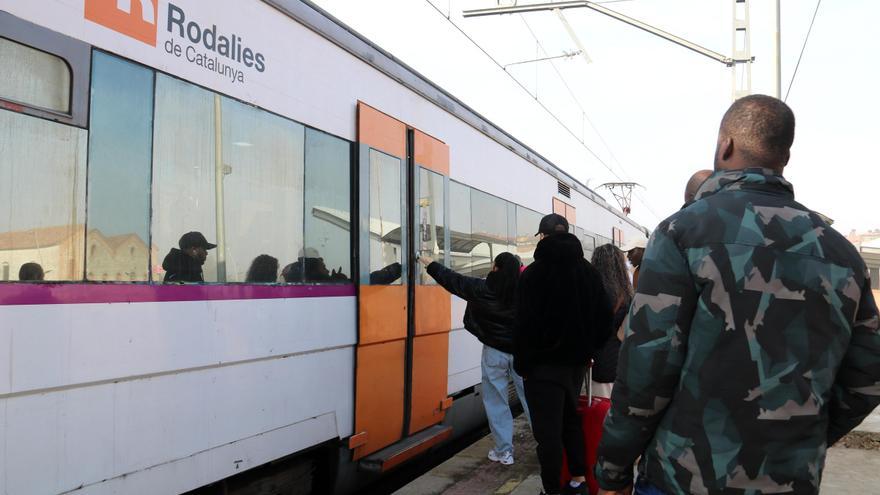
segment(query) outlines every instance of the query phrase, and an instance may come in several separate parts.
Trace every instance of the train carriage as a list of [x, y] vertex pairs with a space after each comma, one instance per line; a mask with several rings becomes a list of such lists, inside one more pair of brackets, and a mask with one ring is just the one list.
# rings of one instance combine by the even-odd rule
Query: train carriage
[[[281, 459], [292, 460], [284, 476], [295, 490], [345, 493], [485, 423], [479, 399], [480, 344], [461, 327], [464, 304], [434, 284], [415, 260], [426, 253], [468, 275], [485, 276], [496, 253], [510, 250], [530, 262], [540, 215], [553, 211], [566, 215], [589, 254], [596, 245], [646, 233], [593, 192], [455, 98], [310, 3], [296, 0], [208, 2], [192, 0], [0, 0], [0, 325], [0, 492], [7, 494], [101, 493], [138, 494], [180, 493], [215, 484]], [[165, 255], [188, 232], [199, 231], [214, 245], [203, 265], [204, 283], [166, 283]], [[274, 259], [274, 279], [258, 279], [253, 275], [264, 254]], [[39, 263], [44, 280], [21, 280], [27, 263]]]

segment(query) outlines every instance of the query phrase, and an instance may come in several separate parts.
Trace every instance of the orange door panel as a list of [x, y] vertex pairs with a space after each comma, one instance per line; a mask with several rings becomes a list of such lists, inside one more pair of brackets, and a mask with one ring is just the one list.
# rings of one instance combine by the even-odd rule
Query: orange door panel
[[405, 339], [407, 334], [407, 285], [362, 285], [360, 289], [359, 305], [360, 319], [359, 344], [363, 345], [400, 339]]
[[355, 421], [355, 437], [360, 445], [353, 448], [353, 460], [359, 459], [392, 444], [401, 438], [403, 427], [405, 348], [405, 340], [394, 341], [358, 347], [357, 354]]
[[555, 213], [560, 215], [565, 216], [565, 203], [560, 200], [556, 198], [552, 198], [553, 208], [553, 213]]
[[414, 156], [416, 164], [434, 171], [444, 176], [449, 176], [449, 146], [442, 142], [420, 131], [414, 130], [414, 143], [415, 151]]
[[565, 217], [567, 221], [568, 221], [570, 225], [577, 225], [576, 218], [576, 210], [573, 206], [566, 204], [565, 207]]
[[415, 318], [415, 335], [425, 335], [443, 332], [449, 332], [451, 327], [451, 296], [443, 287], [434, 285], [418, 285], [414, 288], [416, 293]]
[[443, 405], [447, 395], [449, 333], [445, 332], [429, 335], [415, 336], [413, 343], [413, 357], [411, 419], [409, 429], [410, 435], [442, 421], [444, 417]]
[[371, 147], [400, 158], [406, 157], [406, 126], [401, 122], [377, 110], [362, 102], [358, 102], [358, 141]]

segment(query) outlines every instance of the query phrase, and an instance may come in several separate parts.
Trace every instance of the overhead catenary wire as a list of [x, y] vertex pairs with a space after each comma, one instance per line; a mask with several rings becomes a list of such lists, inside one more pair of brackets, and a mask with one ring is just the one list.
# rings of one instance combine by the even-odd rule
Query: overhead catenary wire
[[[554, 62], [549, 61], [560, 81], [564, 86], [572, 99], [578, 107], [581, 112], [582, 116], [589, 124], [609, 155], [621, 170], [626, 177], [632, 178], [632, 176], [626, 169], [617, 157], [601, 133], [587, 113], [584, 107], [564, 76]], [[520, 18], [540, 49], [545, 55], [549, 55], [547, 51], [524, 16], [520, 14]], [[645, 206], [654, 217], [659, 221], [661, 218], [653, 209], [647, 201], [640, 195], [638, 191], [635, 191], [636, 198]], [[615, 174], [619, 181], [626, 182], [619, 175]]]
[[806, 35], [791, 79], [783, 101], [786, 102], [790, 93], [800, 65], [815, 22], [822, 0], [818, 0], [809, 28]]
[[[548, 107], [539, 99], [529, 91], [525, 85], [503, 67], [504, 66], [455, 22], [440, 8], [430, 0], [424, 0], [445, 19], [461, 34], [493, 63], [505, 73], [523, 91], [531, 96], [540, 107], [593, 157], [619, 181], [624, 182], [625, 180], [604, 160], [574, 131], [567, 125]], [[643, 199], [639, 198], [641, 203], [659, 220], [660, 217], [654, 211]]]

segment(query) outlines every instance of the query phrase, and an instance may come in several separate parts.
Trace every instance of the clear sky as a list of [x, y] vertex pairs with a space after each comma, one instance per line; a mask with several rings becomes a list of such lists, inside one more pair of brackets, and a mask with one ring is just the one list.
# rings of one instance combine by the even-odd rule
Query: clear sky
[[[603, 182], [625, 180], [643, 184], [633, 205], [632, 217], [650, 228], [681, 206], [684, 183], [693, 171], [711, 167], [718, 124], [732, 97], [732, 73], [726, 66], [587, 9], [568, 9], [564, 13], [594, 62], [588, 64], [580, 57], [512, 66], [503, 71], [488, 56], [502, 65], [577, 50], [557, 16], [551, 12], [464, 19], [462, 9], [497, 6], [497, 0], [315, 0], [317, 4], [421, 73], [594, 189]], [[876, 61], [880, 38], [875, 19], [880, 18], [880, 2], [873, 0], [824, 0], [788, 100], [798, 119], [795, 143], [786, 176], [794, 183], [797, 200], [834, 219], [837, 230], [880, 228], [880, 222], [874, 217], [873, 200], [880, 181], [880, 166], [870, 147], [880, 132], [877, 116], [880, 112], [880, 70]], [[724, 54], [732, 54], [733, 0], [624, 0], [607, 2], [605, 6]], [[753, 92], [772, 94], [773, 1], [751, 0]], [[782, 0], [782, 93], [786, 93], [816, 5], [816, 0]], [[482, 52], [454, 26], [460, 27], [489, 54]]]

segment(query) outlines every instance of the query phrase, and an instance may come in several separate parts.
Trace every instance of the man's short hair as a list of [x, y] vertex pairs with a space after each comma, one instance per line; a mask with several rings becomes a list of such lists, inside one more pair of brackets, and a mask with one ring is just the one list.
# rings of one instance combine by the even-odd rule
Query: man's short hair
[[785, 165], [794, 139], [795, 127], [795, 117], [790, 107], [779, 99], [764, 95], [751, 95], [736, 100], [724, 115], [721, 125], [721, 135], [734, 139], [734, 146], [757, 166], [766, 166], [774, 168]]

